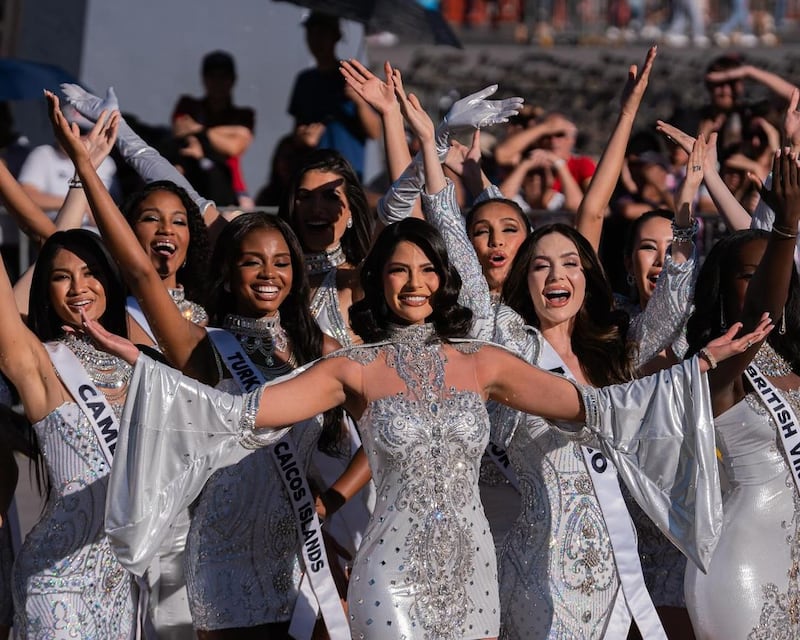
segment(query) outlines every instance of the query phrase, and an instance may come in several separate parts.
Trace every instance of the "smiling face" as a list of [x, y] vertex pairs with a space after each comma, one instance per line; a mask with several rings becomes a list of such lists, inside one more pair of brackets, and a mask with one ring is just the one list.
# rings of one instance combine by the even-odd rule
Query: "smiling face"
[[670, 220], [660, 217], [653, 217], [639, 225], [634, 241], [632, 254], [627, 257], [628, 271], [633, 277], [637, 291], [640, 306], [644, 308], [655, 290], [657, 279], [663, 268], [665, 257], [672, 241], [672, 229]]
[[65, 324], [77, 329], [82, 329], [81, 310], [90, 320], [99, 320], [106, 311], [106, 298], [105, 289], [98, 275], [98, 265], [88, 262], [76, 254], [62, 247], [54, 254], [49, 277], [49, 297], [54, 311]]
[[526, 228], [517, 211], [505, 204], [497, 202], [482, 206], [472, 218], [468, 232], [472, 243], [482, 267], [483, 273], [493, 293], [500, 292], [519, 248], [527, 235]]
[[528, 289], [541, 329], [545, 330], [562, 323], [572, 321], [583, 305], [586, 292], [586, 280], [578, 249], [574, 242], [560, 233], [554, 232], [541, 237], [536, 244], [528, 271]]
[[134, 232], [141, 245], [148, 254], [155, 269], [168, 287], [178, 286], [174, 278], [185, 261], [190, 240], [187, 211], [179, 197], [168, 191], [154, 191], [140, 203], [137, 216], [133, 225]]
[[345, 181], [339, 174], [325, 171], [309, 170], [302, 176], [295, 194], [294, 213], [294, 230], [298, 235], [305, 250], [313, 252], [320, 252], [339, 243], [347, 228], [347, 224], [352, 215], [345, 190]]
[[277, 229], [267, 228], [258, 228], [249, 232], [242, 240], [239, 254], [232, 276], [231, 289], [236, 299], [236, 310], [240, 315], [257, 318], [274, 315], [291, 291], [293, 280], [293, 273], [290, 249], [284, 237]]
[[400, 324], [422, 324], [433, 312], [433, 297], [440, 285], [440, 278], [432, 262], [419, 246], [407, 241], [400, 241], [383, 267], [383, 290], [388, 309]]

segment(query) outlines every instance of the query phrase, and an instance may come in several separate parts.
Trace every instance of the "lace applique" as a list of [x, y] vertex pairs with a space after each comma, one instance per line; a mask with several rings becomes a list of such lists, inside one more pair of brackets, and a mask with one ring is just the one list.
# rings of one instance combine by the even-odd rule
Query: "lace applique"
[[469, 355], [476, 353], [482, 348], [488, 344], [481, 341], [469, 340], [463, 341], [459, 340], [455, 340], [449, 344], [452, 348], [462, 354]]
[[323, 357], [323, 360], [340, 357], [344, 357], [357, 363], [363, 365], [367, 365], [374, 361], [380, 353], [380, 344], [375, 345], [358, 345], [350, 347], [346, 347], [338, 350]]
[[788, 590], [782, 593], [776, 584], [771, 583], [763, 586], [762, 591], [764, 599], [758, 625], [747, 636], [748, 640], [795, 640], [800, 632], [800, 585], [798, 581], [800, 574], [800, 546], [798, 545], [800, 528], [800, 502], [791, 477], [787, 477], [787, 486], [794, 496], [794, 515], [791, 521], [782, 523], [782, 527], [787, 529], [786, 542], [790, 550], [791, 563], [788, 570]]

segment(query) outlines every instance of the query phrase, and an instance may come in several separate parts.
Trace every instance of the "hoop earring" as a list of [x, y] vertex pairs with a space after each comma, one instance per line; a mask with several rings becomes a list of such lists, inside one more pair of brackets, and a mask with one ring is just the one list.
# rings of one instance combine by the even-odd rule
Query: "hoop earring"
[[630, 273], [628, 273], [626, 277], [627, 284], [632, 287], [635, 283], [635, 279], [634, 276]]

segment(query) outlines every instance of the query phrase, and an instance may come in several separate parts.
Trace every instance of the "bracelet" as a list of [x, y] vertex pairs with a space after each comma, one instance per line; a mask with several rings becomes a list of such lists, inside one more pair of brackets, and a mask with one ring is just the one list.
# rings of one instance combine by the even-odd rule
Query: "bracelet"
[[711, 370], [716, 369], [718, 365], [718, 363], [716, 359], [707, 347], [703, 347], [699, 352], [699, 356], [703, 358], [707, 361], [709, 365]]
[[566, 161], [562, 158], [559, 158], [553, 162], [553, 164], [554, 168], [559, 169], [564, 166], [566, 165]]
[[83, 189], [83, 185], [81, 179], [78, 177], [73, 177], [73, 178], [69, 180], [68, 185], [70, 189], [76, 188], [77, 189]]
[[698, 232], [699, 224], [697, 219], [693, 219], [689, 227], [679, 227], [676, 225], [674, 220], [672, 221], [673, 243], [691, 243]]
[[797, 232], [793, 233], [790, 231], [785, 230], [777, 225], [773, 225], [771, 232], [779, 237], [787, 239], [795, 239], [799, 236]]

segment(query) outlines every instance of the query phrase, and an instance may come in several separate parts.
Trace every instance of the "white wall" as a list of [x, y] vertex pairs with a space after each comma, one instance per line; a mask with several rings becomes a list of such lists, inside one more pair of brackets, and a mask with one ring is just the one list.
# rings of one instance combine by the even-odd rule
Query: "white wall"
[[[304, 30], [300, 23], [305, 10], [292, 4], [270, 0], [248, 0], [212, 2], [205, 0], [86, 0], [85, 21], [75, 19], [76, 0], [25, 0], [20, 28], [22, 38], [16, 55], [59, 64], [76, 75], [84, 84], [97, 92], [104, 92], [108, 85], [114, 86], [123, 111], [134, 113], [146, 124], [168, 126], [172, 108], [180, 94], [202, 95], [200, 64], [204, 53], [217, 49], [229, 51], [236, 58], [238, 79], [234, 95], [237, 104], [253, 107], [256, 111], [256, 137], [243, 162], [246, 180], [253, 195], [267, 178], [273, 148], [278, 139], [290, 131], [292, 123], [286, 112], [293, 79], [298, 71], [314, 64], [305, 46]], [[358, 56], [363, 30], [359, 24], [343, 24], [344, 41], [340, 43], [338, 53], [342, 58]], [[38, 132], [29, 130], [43, 123], [42, 112], [28, 113], [24, 127], [35, 142], [42, 138]], [[80, 56], [76, 63], [76, 49], [81, 39]]]

